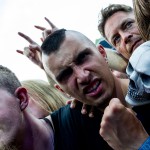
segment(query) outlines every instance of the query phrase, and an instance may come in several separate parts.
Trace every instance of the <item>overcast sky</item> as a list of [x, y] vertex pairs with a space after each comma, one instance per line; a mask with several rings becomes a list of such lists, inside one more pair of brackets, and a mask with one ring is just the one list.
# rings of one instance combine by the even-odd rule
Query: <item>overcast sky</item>
[[81, 32], [87, 36], [95, 43], [95, 39], [100, 37], [99, 33], [97, 29], [98, 18], [98, 14], [101, 8], [113, 3], [119, 3], [126, 4], [132, 6], [132, 0], [0, 0], [0, 44], [1, 42], [0, 49], [0, 64], [6, 66], [16, 73], [16, 74], [20, 80], [33, 79], [42, 79], [46, 80], [46, 76], [42, 70], [30, 62], [27, 58], [22, 55], [20, 55], [16, 52], [16, 48], [21, 50], [30, 44], [18, 36], [17, 32], [23, 32], [31, 37], [37, 42], [41, 45], [40, 39], [41, 35], [40, 31], [34, 28], [34, 25], [39, 25], [49, 27], [44, 18], [45, 17], [49, 18], [57, 27], [69, 29], [76, 30]]

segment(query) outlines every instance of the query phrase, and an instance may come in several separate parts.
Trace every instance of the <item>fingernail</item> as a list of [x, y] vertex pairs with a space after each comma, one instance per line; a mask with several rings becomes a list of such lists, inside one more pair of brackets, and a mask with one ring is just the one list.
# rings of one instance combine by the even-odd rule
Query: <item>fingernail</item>
[[71, 108], [75, 108], [75, 106], [72, 102], [70, 106]]
[[87, 114], [87, 112], [84, 108], [81, 112], [83, 114]]
[[93, 118], [94, 116], [93, 112], [92, 114], [91, 112], [89, 115], [90, 118]]

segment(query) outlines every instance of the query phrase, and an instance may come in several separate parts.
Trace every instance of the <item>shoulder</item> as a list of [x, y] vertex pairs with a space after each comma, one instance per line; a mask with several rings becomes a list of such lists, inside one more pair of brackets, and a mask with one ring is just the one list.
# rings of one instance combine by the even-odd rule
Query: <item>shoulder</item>
[[95, 124], [99, 124], [102, 117], [102, 113], [100, 112], [95, 115], [95, 117], [91, 118], [90, 118], [87, 113], [87, 115], [82, 115], [81, 113], [82, 103], [79, 103], [76, 108], [72, 109], [71, 107], [70, 109], [70, 105], [67, 105], [54, 112], [51, 114], [52, 120], [55, 125], [54, 126], [58, 124], [70, 124], [70, 123], [75, 125], [78, 126], [79, 124], [83, 126], [84, 125], [90, 125], [91, 123]]
[[70, 105], [63, 107], [51, 114], [53, 122], [55, 129], [55, 143], [56, 147], [61, 147], [61, 149], [70, 150], [70, 149], [75, 150], [87, 149], [88, 150], [95, 149], [93, 150], [106, 149], [110, 149], [106, 142], [103, 140], [99, 134], [100, 122], [102, 117], [102, 113], [99, 115], [92, 118], [89, 118], [88, 115], [82, 115], [81, 112], [82, 104], [79, 104], [76, 108], [72, 109], [71, 110]]

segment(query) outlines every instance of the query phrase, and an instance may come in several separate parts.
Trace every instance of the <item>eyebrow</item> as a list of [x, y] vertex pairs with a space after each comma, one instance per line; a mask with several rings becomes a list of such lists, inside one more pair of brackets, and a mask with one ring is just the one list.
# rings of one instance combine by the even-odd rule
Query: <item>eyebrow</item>
[[[73, 62], [78, 63], [78, 59], [79, 61], [81, 57], [82, 59], [83, 54], [84, 54], [90, 51], [90, 49], [89, 48], [85, 48], [85, 49], [78, 53], [73, 60]], [[62, 69], [56, 77], [56, 80], [59, 81], [60, 81], [63, 75], [64, 73], [65, 75], [65, 73], [69, 68], [70, 67], [65, 67], [67, 68]]]
[[87, 53], [88, 51], [89, 53], [89, 48], [85, 48], [85, 49], [78, 53], [74, 60], [75, 63], [77, 63], [78, 59], [79, 61], [81, 57], [82, 59], [83, 54]]
[[121, 29], [124, 29], [124, 27], [127, 22], [132, 22], [130, 21], [135, 22], [135, 19], [131, 18], [128, 18], [124, 20], [121, 25]]

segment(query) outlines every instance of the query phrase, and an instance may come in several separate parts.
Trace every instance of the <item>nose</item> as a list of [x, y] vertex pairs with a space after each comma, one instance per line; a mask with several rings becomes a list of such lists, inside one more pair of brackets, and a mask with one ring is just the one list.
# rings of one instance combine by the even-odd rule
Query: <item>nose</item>
[[77, 80], [78, 83], [84, 85], [85, 85], [90, 81], [90, 77], [89, 76], [90, 72], [89, 71], [84, 69], [85, 68], [78, 67], [74, 67], [75, 72]]
[[126, 44], [128, 44], [131, 40], [133, 36], [133, 35], [128, 32], [123, 32], [122, 35], [123, 42]]

